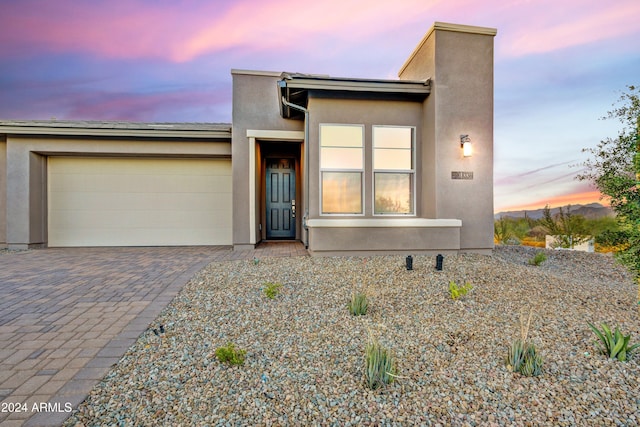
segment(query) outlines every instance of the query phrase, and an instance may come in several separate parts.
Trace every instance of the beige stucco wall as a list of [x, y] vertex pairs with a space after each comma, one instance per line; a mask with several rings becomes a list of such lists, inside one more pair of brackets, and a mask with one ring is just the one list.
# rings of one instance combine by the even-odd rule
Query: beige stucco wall
[[30, 136], [7, 136], [6, 141], [6, 227], [7, 233], [6, 240], [8, 247], [16, 249], [44, 246], [47, 242], [47, 156], [64, 155], [101, 156], [178, 157], [230, 157], [231, 151], [229, 141], [210, 141], [116, 138], [94, 138]]
[[[428, 213], [431, 205], [437, 209], [429, 213], [439, 218], [461, 218], [463, 223], [460, 237], [462, 250], [487, 250], [493, 248], [493, 40], [496, 33], [493, 29], [445, 24], [436, 24], [417, 48], [399, 74], [401, 79], [432, 79], [431, 93], [425, 102], [423, 121], [425, 125], [423, 144], [425, 148], [423, 161], [436, 158], [433, 175], [426, 174], [422, 177], [435, 183], [434, 192], [423, 200], [424, 211]], [[473, 157], [463, 158], [459, 140], [461, 134], [469, 134], [473, 144]], [[452, 171], [473, 172], [473, 180], [454, 180], [451, 176]]]
[[[260, 211], [261, 201], [261, 191], [255, 191], [251, 196], [250, 170], [259, 171], [261, 167], [259, 152], [254, 155], [255, 162], [250, 165], [250, 150], [256, 150], [247, 136], [247, 130], [278, 131], [304, 131], [303, 121], [284, 119], [280, 116], [277, 83], [281, 73], [238, 70], [233, 70], [232, 151], [233, 191], [233, 241], [235, 250], [252, 248], [261, 238], [260, 223], [262, 216]], [[261, 189], [261, 176], [257, 172], [254, 177], [253, 189]], [[252, 221], [250, 197], [253, 197], [253, 226]], [[298, 205], [298, 212], [303, 212], [304, 206]]]
[[7, 169], [6, 158], [6, 141], [4, 137], [0, 135], [0, 248], [6, 247], [6, 232], [7, 228], [6, 223], [6, 211], [7, 207], [6, 192], [6, 173]]
[[457, 252], [459, 248], [459, 241], [460, 227], [408, 227], [404, 228], [386, 227], [358, 227], [356, 228], [310, 228], [310, 244], [309, 250], [312, 255], [327, 256], [350, 254], [350, 255], [359, 254], [427, 254]]
[[[379, 100], [332, 99], [313, 97], [309, 98], [309, 180], [310, 218], [320, 218], [320, 161], [319, 134], [320, 124], [347, 124], [364, 125], [364, 163], [365, 167], [364, 176], [364, 217], [373, 218], [372, 125], [406, 126], [416, 127], [416, 159], [420, 159], [421, 149], [419, 142], [421, 138], [421, 126], [422, 106], [421, 102]], [[419, 209], [421, 198], [420, 190], [418, 187], [416, 216], [421, 216]], [[422, 165], [417, 161], [415, 174], [419, 177], [422, 172]], [[334, 215], [326, 215], [322, 217], [339, 217]]]

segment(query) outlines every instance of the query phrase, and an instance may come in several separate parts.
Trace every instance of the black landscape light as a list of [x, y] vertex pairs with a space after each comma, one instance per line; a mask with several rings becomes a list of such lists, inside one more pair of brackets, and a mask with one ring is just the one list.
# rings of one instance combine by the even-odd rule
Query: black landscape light
[[410, 271], [411, 270], [413, 270], [413, 257], [410, 255], [406, 257], [406, 269]]
[[444, 258], [443, 255], [439, 254], [436, 257], [436, 270], [438, 271], [442, 271], [443, 267], [443, 262]]

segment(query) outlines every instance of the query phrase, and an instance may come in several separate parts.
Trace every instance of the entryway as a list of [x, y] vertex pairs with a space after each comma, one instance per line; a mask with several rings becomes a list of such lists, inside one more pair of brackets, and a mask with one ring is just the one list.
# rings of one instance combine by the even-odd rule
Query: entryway
[[302, 205], [299, 198], [302, 190], [298, 184], [301, 180], [300, 173], [301, 144], [284, 141], [265, 141], [260, 143], [261, 169], [262, 184], [261, 189], [261, 239], [268, 241], [292, 241], [300, 239], [301, 215]]
[[267, 239], [295, 239], [296, 233], [295, 221], [296, 213], [296, 191], [295, 158], [266, 158], [267, 167], [265, 172], [266, 176], [266, 235]]

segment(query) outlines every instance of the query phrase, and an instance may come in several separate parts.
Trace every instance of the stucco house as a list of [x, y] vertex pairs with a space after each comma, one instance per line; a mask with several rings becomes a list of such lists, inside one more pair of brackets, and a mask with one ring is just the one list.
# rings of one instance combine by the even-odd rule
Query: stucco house
[[13, 248], [83, 246], [229, 245], [236, 250], [249, 249], [266, 240], [301, 240], [314, 255], [350, 253], [422, 253], [470, 251], [487, 252], [493, 248], [493, 41], [496, 29], [440, 23], [435, 23], [399, 71], [399, 79], [358, 79], [294, 73], [232, 70], [233, 85], [232, 124], [35, 121], [0, 121], [0, 247]]

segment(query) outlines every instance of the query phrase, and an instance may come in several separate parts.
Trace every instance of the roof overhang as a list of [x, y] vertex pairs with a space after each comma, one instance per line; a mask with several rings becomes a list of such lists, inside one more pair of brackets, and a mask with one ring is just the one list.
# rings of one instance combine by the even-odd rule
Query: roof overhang
[[92, 137], [128, 137], [151, 138], [186, 139], [231, 140], [231, 124], [185, 123], [151, 123], [104, 121], [82, 121], [48, 120], [44, 121], [32, 120], [0, 120], [0, 134], [11, 135], [36, 135], [81, 137], [85, 136]]
[[302, 119], [304, 114], [299, 110], [291, 107], [286, 103], [294, 104], [304, 108], [308, 106], [309, 93], [319, 96], [328, 96], [336, 98], [396, 99], [403, 99], [417, 101], [423, 101], [429, 94], [431, 89], [430, 80], [413, 81], [409, 80], [387, 80], [371, 79], [337, 78], [321, 75], [314, 75], [291, 73], [283, 73], [278, 83], [278, 88], [280, 111], [283, 118]]

